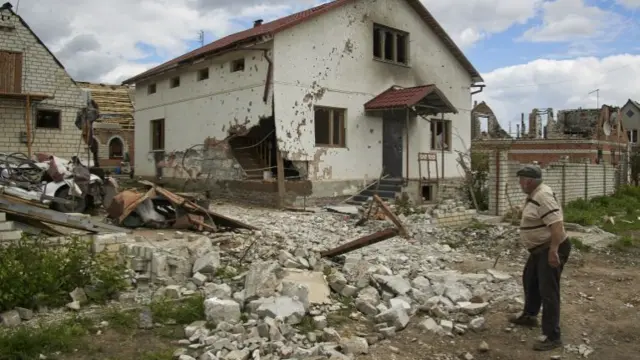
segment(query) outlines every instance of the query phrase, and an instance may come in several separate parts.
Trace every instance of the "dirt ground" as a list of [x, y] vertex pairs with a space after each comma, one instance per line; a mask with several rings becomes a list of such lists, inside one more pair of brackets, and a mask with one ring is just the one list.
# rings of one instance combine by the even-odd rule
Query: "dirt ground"
[[[640, 285], [636, 282], [640, 277], [637, 266], [631, 266], [618, 255], [593, 254], [582, 254], [580, 261], [569, 262], [563, 275], [562, 292], [563, 303], [562, 314], [562, 326], [564, 342], [575, 347], [585, 344], [594, 350], [588, 359], [605, 360], [630, 360], [640, 358], [640, 315], [636, 307], [640, 305]], [[514, 310], [513, 305], [493, 306], [485, 316], [487, 323], [486, 331], [447, 338], [423, 332], [419, 329], [420, 315], [415, 316], [408, 328], [397, 334], [395, 338], [371, 346], [367, 356], [359, 356], [357, 360], [432, 360], [449, 359], [469, 352], [476, 359], [527, 360], [550, 359], [552, 355], [561, 355], [561, 359], [579, 359], [584, 358], [575, 351], [560, 350], [546, 353], [536, 353], [530, 347], [539, 335], [539, 329], [514, 329], [509, 332], [505, 317]], [[150, 332], [117, 332], [111, 329], [98, 336], [92, 336], [85, 349], [80, 349], [74, 354], [64, 357], [65, 360], [107, 360], [114, 359], [153, 360], [170, 359], [182, 331], [180, 326], [156, 329]], [[468, 261], [458, 264], [459, 269], [468, 272], [483, 271], [492, 266], [492, 262]], [[341, 333], [348, 335], [367, 332], [368, 324], [348, 321]], [[497, 269], [517, 276], [520, 265], [499, 263]], [[491, 347], [488, 352], [480, 353], [477, 348], [484, 341]]]
[[[618, 266], [620, 256], [597, 254], [584, 254], [581, 262], [569, 262], [563, 274], [562, 291], [562, 327], [564, 343], [577, 347], [585, 343], [595, 351], [587, 359], [606, 360], [631, 360], [640, 358], [640, 314], [636, 307], [640, 305], [640, 291], [638, 267]], [[511, 309], [494, 307], [485, 316], [488, 328], [480, 333], [470, 332], [462, 336], [447, 338], [424, 333], [418, 327], [419, 317], [414, 318], [409, 328], [397, 335], [393, 340], [378, 344], [370, 349], [370, 354], [357, 358], [364, 360], [388, 360], [439, 359], [438, 354], [454, 355], [469, 352], [477, 359], [529, 360], [550, 359], [552, 355], [561, 355], [561, 359], [579, 359], [584, 358], [576, 352], [559, 350], [554, 352], [538, 353], [530, 349], [539, 334], [540, 329], [515, 329], [507, 332], [506, 316]], [[490, 262], [467, 262], [458, 264], [462, 271], [481, 271], [494, 265]], [[498, 264], [497, 269], [511, 273], [518, 272], [519, 268]], [[485, 353], [480, 353], [477, 348], [484, 340], [491, 349]]]

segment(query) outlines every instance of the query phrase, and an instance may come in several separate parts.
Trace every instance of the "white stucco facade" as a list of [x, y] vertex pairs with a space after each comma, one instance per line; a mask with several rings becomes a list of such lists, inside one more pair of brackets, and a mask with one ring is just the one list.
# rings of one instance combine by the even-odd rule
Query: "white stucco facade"
[[[373, 2], [362, 1], [336, 9], [276, 35], [274, 41], [274, 87], [276, 124], [279, 146], [290, 159], [310, 161], [309, 180], [352, 180], [377, 178], [382, 168], [382, 118], [365, 115], [363, 104], [393, 85], [409, 87], [434, 83], [459, 110], [458, 114], [448, 114], [444, 118], [453, 122], [453, 150], [464, 150], [463, 142], [469, 147], [471, 128], [469, 118], [471, 77], [434, 33], [404, 0], [382, 0]], [[346, 108], [346, 148], [324, 148], [315, 146], [313, 105]], [[373, 59], [373, 23], [409, 32], [410, 66], [391, 64]], [[418, 178], [418, 153], [431, 151], [429, 122], [419, 118], [409, 120], [409, 149], [406, 151], [406, 136], [403, 151], [405, 164], [408, 156], [409, 178]], [[461, 177], [456, 161], [458, 154], [454, 151], [445, 151], [445, 177]]]
[[[272, 116], [272, 91], [270, 91], [266, 103], [263, 99], [268, 70], [268, 64], [264, 50], [243, 50], [203, 61], [194, 65], [166, 73], [136, 84], [135, 97], [135, 138], [136, 150], [135, 154], [136, 174], [144, 176], [152, 176], [156, 172], [151, 149], [151, 120], [165, 119], [165, 153], [180, 152], [194, 145], [201, 144], [208, 138], [220, 140], [228, 136], [230, 128], [237, 126], [249, 128], [258, 124], [261, 117]], [[245, 59], [245, 71], [230, 72], [231, 62], [241, 58]], [[198, 69], [209, 68], [209, 79], [198, 81]], [[180, 76], [180, 86], [171, 88], [170, 79]], [[156, 84], [156, 93], [148, 94], [149, 84]], [[270, 49], [269, 44], [261, 44], [260, 49]]]
[[[458, 110], [457, 114], [446, 115], [444, 119], [452, 121], [452, 151], [444, 151], [445, 177], [462, 177], [457, 167], [457, 150], [463, 151], [470, 145], [471, 125], [469, 120], [471, 76], [418, 14], [403, 0], [366, 1], [362, 0], [334, 9], [275, 34], [273, 40], [256, 46], [256, 50], [235, 51], [185, 67], [181, 67], [136, 83], [135, 142], [136, 175], [154, 176], [155, 166], [151, 152], [151, 120], [165, 119], [165, 152], [182, 151], [209, 138], [219, 140], [228, 136], [230, 127], [237, 126], [249, 128], [258, 124], [260, 118], [274, 115], [278, 147], [287, 159], [298, 165], [308, 163], [308, 179], [317, 182], [341, 181], [346, 180], [364, 182], [378, 177], [382, 168], [383, 121], [381, 115], [365, 114], [364, 104], [393, 85], [407, 87], [434, 84]], [[409, 33], [409, 66], [404, 66], [373, 59], [373, 27], [375, 23]], [[315, 143], [314, 105], [345, 109], [346, 147], [317, 147]], [[408, 119], [403, 147], [403, 177], [418, 179], [418, 152], [431, 152], [430, 122], [414, 117]], [[230, 72], [230, 62], [241, 57], [245, 57], [245, 71]], [[209, 80], [198, 81], [198, 69], [209, 67]], [[170, 79], [180, 76], [180, 86], [171, 88]], [[272, 80], [268, 81], [269, 62], [265, 55], [273, 61]], [[156, 84], [156, 93], [148, 94], [149, 84]], [[263, 100], [265, 86], [269, 87], [267, 102]]]

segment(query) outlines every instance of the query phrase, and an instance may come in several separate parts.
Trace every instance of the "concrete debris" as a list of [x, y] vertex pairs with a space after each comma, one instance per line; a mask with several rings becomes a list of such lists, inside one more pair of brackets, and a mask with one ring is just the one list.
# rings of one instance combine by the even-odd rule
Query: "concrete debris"
[[[453, 337], [485, 329], [484, 315], [497, 303], [515, 303], [522, 295], [516, 277], [506, 273], [482, 270], [466, 274], [452, 268], [466, 259], [489, 260], [495, 255], [492, 235], [502, 231], [500, 225], [456, 230], [433, 226], [431, 216], [424, 213], [400, 214], [398, 218], [406, 230], [409, 240], [396, 236], [381, 242], [328, 258], [320, 255], [353, 239], [388, 229], [389, 223], [370, 221], [360, 227], [353, 226], [357, 220], [337, 213], [278, 212], [240, 208], [226, 208], [226, 214], [241, 221], [254, 224], [262, 230], [236, 229], [232, 231], [173, 235], [169, 232], [151, 240], [133, 241], [120, 245], [118, 257], [128, 264], [135, 302], [146, 304], [154, 297], [179, 299], [198, 294], [204, 297], [204, 313], [202, 319], [185, 327], [185, 337], [173, 358], [218, 360], [350, 359], [369, 352], [369, 348], [397, 335], [413, 322], [426, 332]], [[341, 324], [336, 319], [355, 321], [366, 319], [372, 324], [367, 330], [347, 336], [341, 333]], [[1, 323], [13, 326], [21, 322], [21, 315], [15, 311], [0, 314]], [[139, 317], [139, 327], [145, 329], [155, 326], [149, 311]], [[82, 303], [81, 292], [76, 288], [69, 301]], [[513, 249], [511, 259], [526, 255]]]

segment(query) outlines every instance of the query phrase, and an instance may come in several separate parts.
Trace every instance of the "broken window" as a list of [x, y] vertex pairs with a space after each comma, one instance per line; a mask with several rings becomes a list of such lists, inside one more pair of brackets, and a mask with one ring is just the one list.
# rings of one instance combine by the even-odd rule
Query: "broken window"
[[23, 58], [22, 53], [4, 51], [0, 51], [0, 92], [7, 93], [22, 93], [22, 68]]
[[408, 45], [408, 40], [409, 34], [398, 30], [382, 26], [383, 25], [374, 24], [373, 33], [373, 55], [375, 59], [383, 60], [389, 62], [407, 65], [409, 60]]
[[151, 150], [164, 150], [165, 144], [165, 126], [164, 119], [159, 119], [157, 120], [153, 120], [149, 123], [151, 123]]
[[115, 137], [110, 140], [108, 145], [109, 153], [109, 159], [119, 159], [123, 158], [124, 152], [124, 145], [122, 140], [118, 137]]
[[451, 121], [447, 120], [436, 120], [434, 119], [430, 121], [431, 135], [431, 150], [451, 150]]
[[148, 95], [155, 94], [157, 89], [156, 84], [154, 83], [149, 85], [148, 84], [147, 91]]
[[180, 86], [180, 77], [178, 76], [170, 79], [170, 88], [175, 88]]
[[59, 110], [37, 110], [36, 117], [36, 128], [55, 129], [61, 129], [61, 114]]
[[322, 107], [315, 107], [314, 121], [315, 127], [315, 138], [316, 146], [346, 147], [345, 132], [345, 109], [330, 108]]
[[245, 67], [245, 59], [243, 58], [239, 59], [237, 59], [231, 62], [231, 72], [233, 72], [244, 71]]
[[638, 142], [638, 130], [628, 130], [627, 133], [629, 142], [634, 144]]
[[197, 79], [198, 81], [202, 81], [208, 79], [209, 77], [209, 68], [203, 68], [205, 69], [200, 69], [197, 74]]

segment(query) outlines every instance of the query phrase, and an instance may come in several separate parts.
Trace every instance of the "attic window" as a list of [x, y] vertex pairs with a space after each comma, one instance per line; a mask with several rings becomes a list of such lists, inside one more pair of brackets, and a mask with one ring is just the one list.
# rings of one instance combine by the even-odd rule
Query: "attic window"
[[408, 49], [409, 39], [409, 34], [400, 30], [389, 28], [378, 24], [374, 24], [373, 31], [373, 57], [378, 60], [405, 65], [408, 65], [409, 53]]
[[157, 90], [156, 85], [155, 83], [148, 85], [147, 89], [148, 95], [155, 94]]
[[202, 68], [204, 69], [200, 69], [197, 74], [197, 79], [198, 81], [202, 81], [208, 79], [209, 77], [209, 68]]
[[245, 59], [243, 58], [239, 59], [237, 59], [232, 61], [231, 64], [231, 72], [233, 72], [244, 71], [245, 67]]
[[175, 88], [180, 86], [180, 78], [179, 76], [170, 79], [170, 88]]
[[626, 113], [627, 117], [631, 118], [632, 116], [633, 118], [634, 112], [632, 110], [628, 110]]

